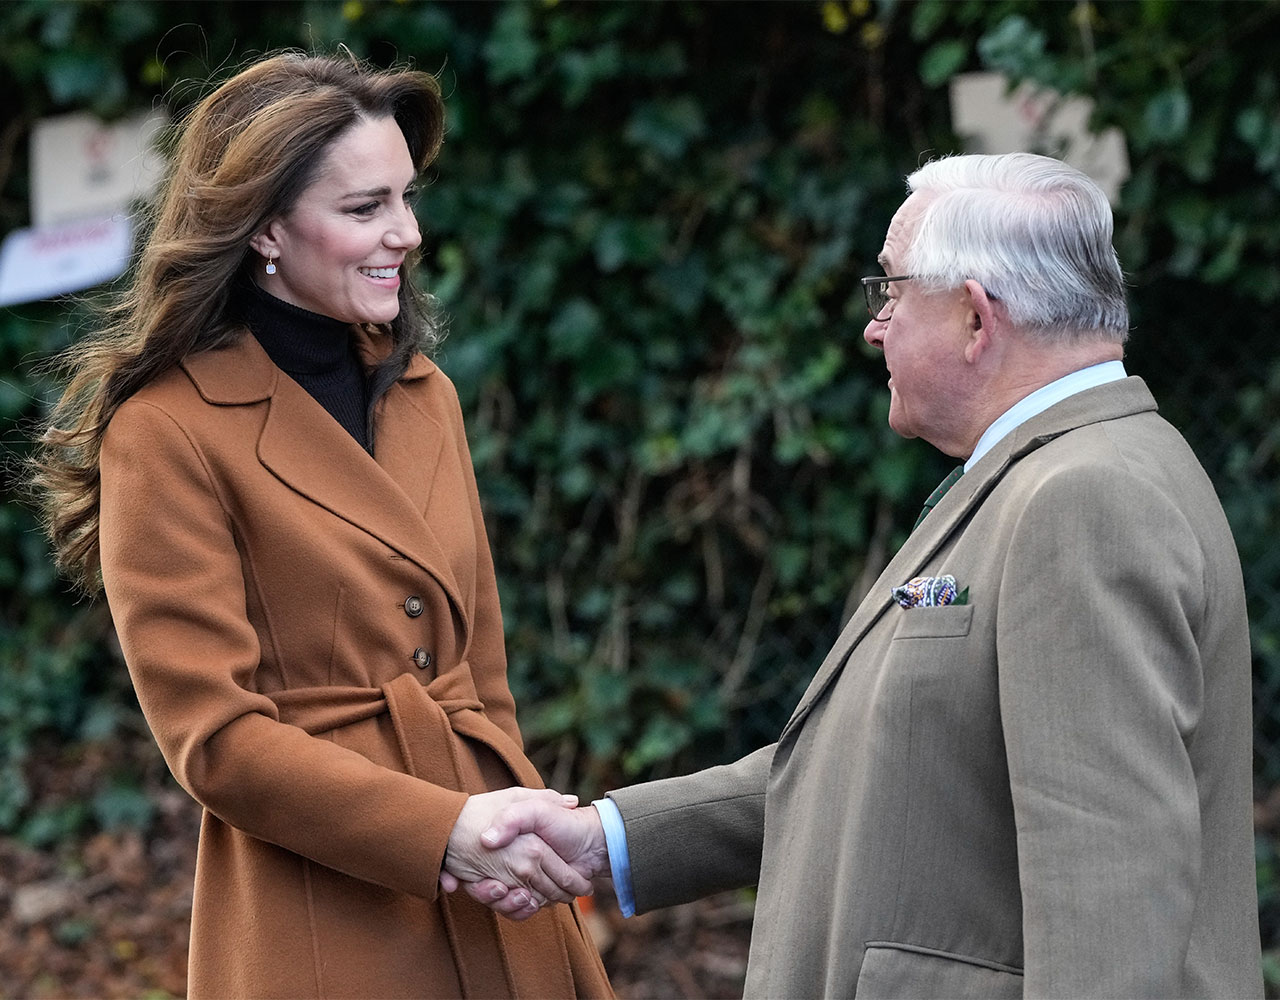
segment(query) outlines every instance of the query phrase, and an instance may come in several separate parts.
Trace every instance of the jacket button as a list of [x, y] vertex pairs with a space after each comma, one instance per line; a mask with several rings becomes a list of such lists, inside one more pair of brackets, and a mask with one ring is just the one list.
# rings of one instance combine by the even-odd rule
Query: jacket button
[[432, 659], [431, 653], [419, 646], [412, 655], [413, 660], [419, 669], [426, 669], [431, 665]]
[[421, 615], [424, 609], [424, 603], [421, 597], [414, 595], [406, 598], [403, 605], [406, 614], [411, 618], [415, 618]]

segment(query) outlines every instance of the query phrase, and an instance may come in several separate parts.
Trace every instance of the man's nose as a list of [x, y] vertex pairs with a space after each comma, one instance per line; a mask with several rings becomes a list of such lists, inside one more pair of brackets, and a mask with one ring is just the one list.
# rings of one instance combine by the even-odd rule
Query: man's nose
[[864, 338], [868, 344], [875, 348], [883, 350], [883, 339], [886, 323], [883, 321], [872, 318], [868, 323], [864, 329]]

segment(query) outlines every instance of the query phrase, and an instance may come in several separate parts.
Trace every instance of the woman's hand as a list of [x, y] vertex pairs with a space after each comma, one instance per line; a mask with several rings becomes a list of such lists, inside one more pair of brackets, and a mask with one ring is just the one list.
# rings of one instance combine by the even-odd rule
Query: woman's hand
[[[496, 856], [529, 849], [528, 840], [532, 837], [538, 844], [533, 848], [545, 860], [545, 851], [553, 851], [557, 859], [590, 885], [590, 878], [610, 875], [608, 854], [602, 825], [595, 807], [573, 808], [574, 796], [555, 797], [538, 794], [508, 797], [490, 818], [489, 825], [480, 835], [480, 844]], [[467, 893], [480, 903], [513, 920], [523, 920], [533, 915], [548, 901], [556, 898], [529, 892], [500, 877], [486, 877], [478, 881], [464, 880]], [[447, 872], [441, 874], [441, 885], [451, 893], [460, 883]]]
[[531, 806], [535, 815], [552, 815], [573, 813], [578, 798], [553, 791], [516, 787], [470, 796], [450, 835], [440, 879], [441, 886], [450, 893], [466, 882], [469, 895], [514, 919], [524, 919], [549, 902], [564, 902], [593, 893], [590, 878], [564, 859], [534, 832], [518, 832], [503, 837], [493, 826], [495, 818], [506, 808], [521, 803], [521, 814]]

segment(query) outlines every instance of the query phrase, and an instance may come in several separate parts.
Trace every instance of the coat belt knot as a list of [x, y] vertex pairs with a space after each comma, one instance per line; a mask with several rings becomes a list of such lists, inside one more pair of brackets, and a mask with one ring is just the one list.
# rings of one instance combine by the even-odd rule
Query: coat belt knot
[[329, 686], [290, 689], [268, 694], [280, 713], [280, 721], [298, 727], [312, 735], [335, 730], [388, 713], [408, 772], [416, 777], [459, 791], [476, 791], [464, 788], [454, 735], [464, 736], [487, 744], [510, 769], [517, 784], [538, 789], [544, 785], [518, 745], [505, 732], [487, 718], [473, 682], [469, 663], [465, 660], [423, 685], [418, 672], [406, 672], [379, 687]]

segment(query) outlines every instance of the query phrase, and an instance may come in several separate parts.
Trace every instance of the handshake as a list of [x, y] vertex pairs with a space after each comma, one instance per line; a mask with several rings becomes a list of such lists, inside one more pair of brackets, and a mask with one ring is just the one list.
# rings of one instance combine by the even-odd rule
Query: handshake
[[594, 806], [577, 808], [577, 797], [552, 791], [514, 787], [470, 796], [451, 832], [440, 876], [440, 886], [449, 893], [463, 888], [472, 898], [511, 920], [525, 920], [549, 903], [564, 902], [593, 893], [591, 878], [611, 873], [603, 826]]

